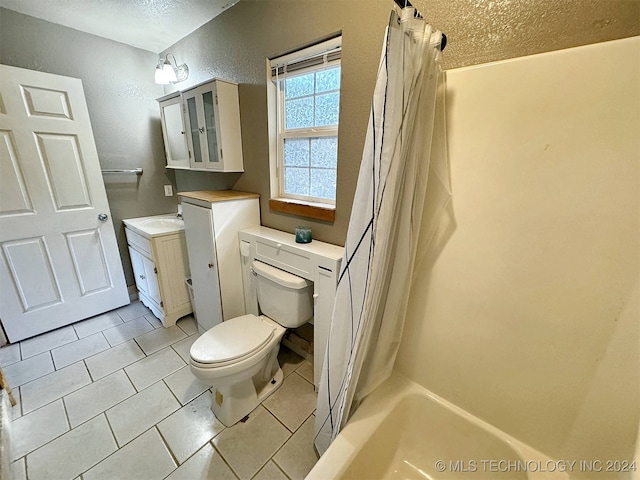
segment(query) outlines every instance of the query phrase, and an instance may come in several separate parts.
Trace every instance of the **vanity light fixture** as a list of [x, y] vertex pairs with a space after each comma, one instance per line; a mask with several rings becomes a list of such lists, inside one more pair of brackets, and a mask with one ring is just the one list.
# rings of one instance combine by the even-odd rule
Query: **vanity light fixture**
[[173, 84], [181, 82], [187, 79], [189, 74], [189, 70], [187, 65], [183, 63], [184, 64], [178, 66], [175, 58], [173, 54], [168, 53], [164, 59], [160, 58], [156, 67], [155, 74], [155, 83], [160, 84]]

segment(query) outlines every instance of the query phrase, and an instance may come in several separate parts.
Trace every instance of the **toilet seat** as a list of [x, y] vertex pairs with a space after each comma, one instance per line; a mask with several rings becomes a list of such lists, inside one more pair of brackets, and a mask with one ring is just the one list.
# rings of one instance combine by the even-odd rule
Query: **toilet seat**
[[252, 314], [248, 314], [225, 321], [208, 330], [194, 342], [190, 350], [191, 361], [194, 365], [204, 368], [216, 368], [236, 363], [252, 356], [263, 348], [272, 338], [274, 334], [274, 327]]

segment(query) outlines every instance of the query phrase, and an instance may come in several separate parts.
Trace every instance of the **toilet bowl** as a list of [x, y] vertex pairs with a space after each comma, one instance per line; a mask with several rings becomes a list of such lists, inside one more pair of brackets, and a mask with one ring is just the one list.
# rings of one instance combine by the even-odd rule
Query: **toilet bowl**
[[282, 384], [283, 374], [277, 360], [280, 342], [287, 328], [295, 328], [309, 321], [313, 315], [312, 282], [258, 261], [253, 261], [251, 269], [256, 286], [260, 316], [249, 314], [227, 320], [206, 331], [195, 341], [190, 350], [190, 369], [199, 380], [213, 386], [212, 409], [216, 417], [227, 426], [231, 426], [247, 415]]

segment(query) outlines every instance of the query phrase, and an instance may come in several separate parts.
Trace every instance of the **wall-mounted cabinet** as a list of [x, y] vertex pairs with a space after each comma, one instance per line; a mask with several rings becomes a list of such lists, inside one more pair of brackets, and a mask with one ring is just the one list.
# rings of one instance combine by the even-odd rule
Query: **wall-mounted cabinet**
[[244, 172], [238, 93], [238, 85], [220, 80], [212, 80], [183, 91], [166, 96], [159, 99], [164, 140], [168, 168], [187, 169], [202, 171], [229, 172]]

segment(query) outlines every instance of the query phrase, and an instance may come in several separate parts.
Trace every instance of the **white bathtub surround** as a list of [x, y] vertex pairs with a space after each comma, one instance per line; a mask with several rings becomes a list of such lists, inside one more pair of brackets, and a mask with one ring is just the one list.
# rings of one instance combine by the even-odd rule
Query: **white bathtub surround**
[[363, 401], [348, 423], [308, 475], [305, 480], [356, 479], [428, 478], [514, 480], [568, 480], [570, 471], [579, 469], [580, 465], [550, 458], [538, 451], [418, 385], [394, 373], [372, 394]]
[[429, 253], [414, 282], [396, 367], [396, 371], [553, 458], [577, 459], [632, 460], [637, 447], [640, 412], [640, 254], [640, 134], [640, 36], [478, 66], [447, 71], [447, 136], [456, 226], [442, 224], [440, 233], [449, 239], [439, 251]]
[[438, 90], [443, 93], [439, 46], [442, 36], [423, 20], [413, 18], [414, 9], [403, 9], [402, 18], [392, 12], [385, 40], [345, 248], [345, 257], [336, 295], [336, 302], [319, 393], [315, 444], [320, 452], [324, 451], [348, 419], [354, 406], [391, 374], [401, 337], [419, 236], [431, 237], [450, 198], [444, 131], [444, 117], [437, 114], [436, 102]]

